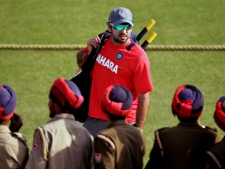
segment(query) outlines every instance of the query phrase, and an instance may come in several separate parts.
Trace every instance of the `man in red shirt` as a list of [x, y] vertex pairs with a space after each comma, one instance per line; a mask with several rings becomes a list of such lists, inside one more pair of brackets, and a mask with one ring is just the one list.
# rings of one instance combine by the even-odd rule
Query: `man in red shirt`
[[[150, 63], [148, 57], [145, 52], [141, 47], [141, 46], [134, 42], [130, 37], [132, 30], [133, 23], [132, 18], [132, 14], [130, 10], [124, 7], [120, 7], [112, 10], [109, 16], [108, 21], [108, 29], [111, 33], [111, 35], [106, 41], [102, 48], [98, 54], [93, 70], [92, 75], [92, 83], [90, 99], [88, 118], [84, 123], [84, 128], [85, 126], [94, 137], [95, 137], [98, 132], [105, 128], [108, 124], [107, 118], [105, 114], [101, 108], [101, 101], [104, 92], [107, 87], [113, 84], [118, 84], [123, 86], [129, 89], [133, 95], [133, 99], [131, 112], [127, 118], [127, 122], [135, 125], [142, 130], [143, 130], [147, 115], [148, 111], [149, 101], [149, 92], [153, 91], [153, 87], [150, 74]], [[93, 47], [97, 47], [100, 42], [100, 38], [97, 36], [88, 41], [87, 46], [89, 55]]]

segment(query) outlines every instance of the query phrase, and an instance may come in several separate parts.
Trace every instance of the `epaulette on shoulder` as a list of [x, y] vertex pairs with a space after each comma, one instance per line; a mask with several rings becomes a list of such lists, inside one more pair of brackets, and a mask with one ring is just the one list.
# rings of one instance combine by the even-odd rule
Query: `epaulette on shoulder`
[[116, 147], [114, 143], [111, 139], [104, 135], [98, 134], [96, 137], [101, 140], [105, 141], [106, 142], [111, 146], [113, 150], [115, 150], [115, 146]]
[[14, 137], [21, 141], [21, 142], [27, 146], [27, 142], [26, 139], [23, 134], [16, 132], [11, 132], [12, 137]]

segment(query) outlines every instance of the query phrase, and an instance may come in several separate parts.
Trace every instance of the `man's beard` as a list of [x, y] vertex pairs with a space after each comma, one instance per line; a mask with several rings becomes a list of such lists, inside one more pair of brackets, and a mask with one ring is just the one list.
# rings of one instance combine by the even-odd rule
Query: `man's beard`
[[[128, 41], [129, 37], [125, 36], [127, 37], [123, 40], [120, 40], [120, 39], [116, 37], [112, 34], [112, 36], [115, 42], [116, 40], [117, 43], [124, 44]], [[119, 34], [119, 38], [120, 36], [122, 34]]]

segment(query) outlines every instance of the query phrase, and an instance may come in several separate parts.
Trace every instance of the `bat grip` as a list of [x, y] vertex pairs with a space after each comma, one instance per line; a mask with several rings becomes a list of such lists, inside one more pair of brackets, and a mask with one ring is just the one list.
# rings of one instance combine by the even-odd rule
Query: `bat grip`
[[140, 46], [144, 49], [148, 46], [149, 43], [147, 41], [143, 41], [145, 42]]
[[149, 36], [144, 42], [141, 46], [144, 50], [150, 42], [151, 43], [153, 40], [157, 35], [157, 33], [153, 32], [149, 35]]
[[140, 40], [148, 31], [145, 27], [137, 36], [137, 38], [136, 36], [137, 41], [141, 41]]

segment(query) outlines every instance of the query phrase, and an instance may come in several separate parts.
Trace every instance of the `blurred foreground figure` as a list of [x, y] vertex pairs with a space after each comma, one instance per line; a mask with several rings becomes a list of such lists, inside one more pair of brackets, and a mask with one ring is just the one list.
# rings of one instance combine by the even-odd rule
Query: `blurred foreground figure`
[[192, 85], [181, 85], [176, 89], [172, 102], [172, 111], [173, 115], [177, 117], [180, 122], [176, 126], [172, 127], [166, 127], [155, 131], [155, 139], [153, 147], [150, 153], [150, 158], [145, 168], [146, 169], [154, 169], [158, 168], [163, 169], [201, 169], [205, 168], [206, 155], [206, 151], [210, 149], [213, 145], [219, 141], [218, 136], [216, 131], [208, 127], [202, 126], [200, 123], [200, 116], [202, 115], [204, 103], [203, 97], [201, 91]]
[[[208, 156], [207, 160], [206, 169], [224, 169], [225, 167], [225, 136], [220, 142], [215, 145], [214, 146], [211, 150], [207, 152]], [[223, 96], [217, 101], [216, 106], [216, 108], [214, 114], [214, 119], [216, 123], [221, 130], [225, 131], [225, 96]]]
[[[15, 113], [16, 103], [17, 102], [15, 93], [12, 88], [6, 85], [4, 85], [0, 84], [0, 168], [3, 169], [14, 169], [24, 168], [28, 159], [28, 149], [25, 138], [22, 133], [18, 133], [19, 129], [21, 128], [23, 124], [22, 119], [19, 115]], [[8, 128], [8, 123], [10, 123], [9, 127]]]
[[145, 143], [145, 139], [141, 130], [140, 129], [129, 124], [127, 124], [126, 119], [131, 110], [133, 98], [131, 92], [127, 88], [117, 85], [110, 85], [106, 90], [102, 102], [102, 108], [109, 120], [109, 124], [106, 129], [100, 131], [95, 139], [95, 169], [143, 169], [143, 157], [145, 153], [146, 146]]
[[26, 168], [29, 169], [89, 169], [93, 167], [93, 139], [90, 133], [82, 126], [76, 122], [74, 117], [74, 113], [78, 107], [82, 104], [83, 98], [77, 86], [71, 81], [67, 80], [63, 78], [59, 78], [55, 80], [55, 81], [50, 90], [49, 97], [49, 102], [48, 104], [50, 113], [49, 115], [52, 119], [44, 125], [39, 127], [35, 130], [34, 135], [33, 148], [29, 159]]

